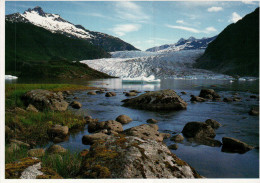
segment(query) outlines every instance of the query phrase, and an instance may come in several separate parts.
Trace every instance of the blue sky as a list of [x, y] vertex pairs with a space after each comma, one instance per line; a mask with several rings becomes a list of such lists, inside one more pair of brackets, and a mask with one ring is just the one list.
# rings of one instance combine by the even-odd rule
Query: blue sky
[[219, 33], [228, 25], [237, 21], [247, 14], [253, 11], [259, 6], [259, 2], [249, 1], [239, 1], [235, 2], [223, 1], [185, 1], [167, 1], [163, 2], [153, 1], [132, 1], [128, 2], [116, 1], [107, 1], [103, 2], [93, 1], [69, 1], [65, 2], [59, 1], [43, 1], [37, 2], [33, 1], [21, 2], [7, 1], [5, 5], [5, 14], [9, 14], [18, 12], [22, 13], [29, 8], [34, 8], [36, 5], [42, 7], [45, 12], [58, 14], [65, 19], [74, 24], [81, 24], [87, 29], [101, 32], [116, 36], [142, 50], [155, 46], [166, 44], [171, 44], [176, 42], [181, 38], [188, 38], [192, 36], [196, 38], [209, 37], [215, 36]]

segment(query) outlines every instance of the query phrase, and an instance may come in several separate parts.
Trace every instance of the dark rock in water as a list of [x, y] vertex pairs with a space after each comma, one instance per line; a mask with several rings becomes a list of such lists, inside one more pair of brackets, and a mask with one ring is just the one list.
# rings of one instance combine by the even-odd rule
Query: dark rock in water
[[182, 131], [183, 135], [189, 138], [200, 138], [209, 137], [214, 138], [216, 136], [215, 132], [213, 128], [207, 124], [202, 122], [188, 122], [184, 127]]
[[249, 114], [255, 116], [259, 116], [259, 107], [252, 107], [250, 111], [249, 110]]
[[98, 132], [100, 133], [96, 133], [88, 135], [84, 135], [82, 138], [82, 143], [86, 145], [90, 145], [95, 143], [95, 141], [102, 140], [103, 140], [109, 136], [104, 133]]
[[50, 137], [51, 135], [51, 138], [58, 137], [63, 137], [68, 135], [69, 131], [69, 130], [68, 126], [55, 125], [53, 126], [49, 129], [48, 128], [48, 133]]
[[131, 99], [127, 101], [122, 105], [124, 106], [138, 108], [150, 110], [179, 110], [186, 109], [187, 105], [187, 103], [181, 99], [182, 98], [178, 96], [174, 90], [166, 89], [168, 90], [163, 90], [151, 92], [146, 93], [139, 96]]
[[244, 153], [254, 148], [254, 147], [251, 146], [241, 141], [240, 141], [237, 139], [229, 137], [223, 137], [222, 140], [223, 145], [222, 150], [223, 152]]
[[66, 136], [58, 136], [54, 137], [52, 141], [55, 143], [60, 143], [61, 142], [68, 141], [69, 140], [69, 136], [68, 135]]
[[132, 120], [129, 116], [125, 115], [121, 115], [117, 117], [116, 120], [117, 121], [121, 123], [122, 124], [126, 124], [132, 121]]
[[158, 120], [153, 119], [149, 119], [145, 122], [153, 124], [158, 123]]
[[188, 138], [187, 141], [192, 142], [194, 142], [198, 144], [201, 144], [212, 147], [221, 147], [222, 143], [219, 141], [209, 137], [206, 137], [202, 138]]
[[190, 101], [195, 102], [204, 102], [207, 100], [205, 99], [204, 98], [192, 95], [191, 94], [191, 98]]
[[101, 122], [94, 121], [88, 124], [88, 130], [90, 133], [94, 132], [98, 132], [102, 130], [107, 129], [109, 131], [119, 132], [123, 131], [123, 128], [121, 123], [113, 120], [110, 120]]
[[187, 93], [183, 91], [182, 90], [181, 94], [186, 95]]
[[218, 94], [212, 89], [201, 89], [199, 96], [200, 97], [208, 99], [212, 99], [221, 98], [219, 94]]
[[120, 102], [126, 102], [130, 100], [131, 99], [125, 99]]
[[179, 135], [174, 135], [170, 140], [174, 141], [175, 142], [181, 142], [185, 139], [184, 138], [181, 134], [177, 134]]
[[255, 95], [251, 95], [250, 98], [254, 98], [255, 99], [259, 98], [259, 96]]
[[128, 92], [124, 95], [127, 96], [136, 96], [138, 94], [134, 92]]
[[100, 130], [99, 124], [98, 121], [91, 121], [88, 125], [88, 132], [91, 133], [95, 132], [99, 130]]
[[126, 135], [131, 136], [135, 136], [145, 140], [149, 139], [156, 140], [156, 141], [161, 142], [163, 141], [163, 137], [158, 131], [158, 126], [154, 124], [144, 124], [142, 125], [133, 127], [128, 129], [123, 132]]
[[131, 90], [128, 92], [140, 93], [142, 92], [135, 90]]
[[86, 94], [91, 95], [96, 95], [97, 93], [93, 91], [90, 91]]
[[23, 102], [24, 100], [25, 105], [27, 105], [31, 104], [37, 108], [37, 109], [42, 111], [45, 110], [61, 111], [65, 111], [67, 109], [68, 105], [68, 103], [64, 100], [63, 96], [53, 92], [46, 90], [38, 89], [36, 90], [32, 90], [28, 92], [26, 92], [22, 97]]
[[104, 95], [107, 97], [117, 96], [116, 95], [116, 93], [114, 92], [108, 92]]
[[185, 162], [172, 153], [166, 145], [152, 140], [145, 140], [132, 136], [124, 136], [122, 135], [118, 136], [110, 135], [105, 140], [97, 141], [91, 146], [90, 150], [83, 159], [81, 168], [79, 174], [79, 178], [201, 178], [201, 176], [191, 167]]
[[73, 99], [80, 99], [78, 97], [74, 97]]
[[215, 129], [219, 128], [221, 125], [221, 124], [215, 120], [211, 119], [208, 119], [204, 122], [209, 125], [214, 129]]
[[167, 133], [160, 133], [163, 138], [163, 139], [167, 139], [171, 137], [171, 134]]
[[70, 103], [70, 106], [73, 108], [78, 109], [82, 107], [82, 104], [80, 102], [74, 101]]
[[178, 145], [177, 144], [173, 144], [167, 147], [170, 149], [175, 150], [179, 149], [178, 148]]
[[233, 101], [238, 102], [242, 100], [242, 98], [238, 97], [233, 97]]
[[232, 102], [234, 100], [231, 98], [224, 98], [223, 101], [226, 102]]

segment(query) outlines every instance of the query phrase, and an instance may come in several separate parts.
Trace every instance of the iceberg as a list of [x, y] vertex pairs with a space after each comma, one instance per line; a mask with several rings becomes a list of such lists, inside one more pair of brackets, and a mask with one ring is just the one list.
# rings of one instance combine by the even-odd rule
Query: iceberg
[[9, 80], [18, 79], [18, 77], [10, 75], [5, 75], [5, 80]]

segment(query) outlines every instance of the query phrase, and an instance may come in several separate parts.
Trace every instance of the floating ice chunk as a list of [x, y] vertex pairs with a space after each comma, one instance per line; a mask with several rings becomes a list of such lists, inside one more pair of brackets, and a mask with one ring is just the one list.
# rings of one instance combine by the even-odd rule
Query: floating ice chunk
[[5, 75], [5, 79], [7, 80], [18, 79], [18, 77], [10, 75]]

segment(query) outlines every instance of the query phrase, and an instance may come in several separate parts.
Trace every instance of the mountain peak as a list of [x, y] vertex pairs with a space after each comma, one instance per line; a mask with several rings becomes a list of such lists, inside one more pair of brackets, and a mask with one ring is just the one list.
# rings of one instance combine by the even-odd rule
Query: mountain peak
[[45, 12], [43, 10], [40, 6], [36, 6], [36, 7], [32, 9], [30, 8], [26, 11], [28, 12], [32, 12], [33, 11], [37, 13], [42, 16], [45, 16]]
[[197, 39], [195, 38], [191, 36], [192, 37], [190, 37], [186, 40], [193, 41]]
[[177, 44], [182, 42], [186, 40], [184, 38], [180, 38], [178, 42], [177, 43]]

